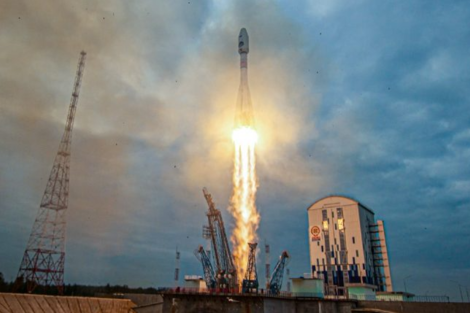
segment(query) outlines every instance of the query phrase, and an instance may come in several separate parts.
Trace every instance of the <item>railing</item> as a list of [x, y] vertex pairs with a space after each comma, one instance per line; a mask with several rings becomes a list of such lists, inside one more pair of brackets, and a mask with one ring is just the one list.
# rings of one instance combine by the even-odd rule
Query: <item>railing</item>
[[215, 295], [238, 295], [258, 297], [258, 296], [278, 298], [293, 298], [297, 297], [310, 298], [322, 298], [322, 294], [316, 293], [295, 293], [284, 291], [280, 291], [279, 294], [274, 294], [267, 290], [261, 289], [257, 292], [249, 293], [242, 293], [241, 289], [235, 288], [236, 289], [222, 288], [209, 289], [205, 288], [195, 288], [178, 287], [174, 288], [170, 288], [162, 289], [161, 292], [166, 293], [194, 294]]
[[324, 295], [320, 293], [297, 293], [282, 291], [278, 294], [274, 294], [267, 290], [261, 289], [257, 292], [249, 293], [242, 293], [241, 289], [217, 288], [213, 289], [201, 288], [195, 288], [178, 287], [174, 288], [163, 288], [158, 290], [163, 293], [196, 295], [197, 294], [201, 295], [228, 296], [264, 297], [281, 298], [312, 298], [317, 299], [340, 300], [374, 301], [391, 301], [414, 302], [442, 302], [446, 303], [450, 302], [450, 298], [447, 296], [430, 296], [426, 295], [422, 296], [416, 296], [409, 294], [368, 295], [356, 295], [352, 294], [336, 295]]
[[414, 296], [413, 298], [413, 302], [450, 302], [450, 298], [447, 296], [429, 296], [425, 295], [427, 296]]
[[450, 298], [444, 295], [440, 296], [426, 295], [422, 296], [410, 295], [403, 295], [397, 294], [395, 295], [386, 295], [382, 296], [378, 295], [349, 295], [349, 299], [361, 301], [391, 301], [414, 302], [442, 302], [446, 303], [450, 302]]

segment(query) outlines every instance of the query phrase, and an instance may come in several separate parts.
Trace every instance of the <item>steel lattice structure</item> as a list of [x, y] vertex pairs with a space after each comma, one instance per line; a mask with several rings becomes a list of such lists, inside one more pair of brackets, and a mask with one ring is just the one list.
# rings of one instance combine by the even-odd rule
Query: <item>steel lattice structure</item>
[[203, 268], [205, 282], [208, 289], [212, 289], [216, 288], [216, 281], [214, 271], [210, 261], [210, 258], [204, 249], [203, 246], [199, 246], [194, 252], [197, 258], [201, 263]]
[[80, 56], [64, 132], [59, 147], [41, 202], [18, 273], [17, 282], [26, 282], [27, 292], [32, 293], [37, 286], [48, 287], [56, 287], [59, 294], [63, 294], [64, 282], [65, 243], [66, 225], [66, 212], [68, 205], [71, 146], [73, 125], [79, 97], [79, 93], [85, 64], [86, 52], [82, 51]]
[[258, 281], [256, 263], [256, 253], [257, 243], [249, 243], [249, 247], [250, 251], [248, 261], [247, 268], [244, 279], [242, 283], [242, 293], [257, 293], [259, 285]]
[[284, 269], [289, 258], [290, 257], [287, 251], [284, 251], [281, 255], [275, 267], [272, 275], [271, 276], [271, 280], [269, 284], [269, 292], [274, 295], [278, 295], [279, 294], [282, 287]]
[[230, 248], [225, 230], [225, 228], [221, 213], [216, 207], [209, 192], [204, 187], [203, 192], [209, 208], [207, 215], [209, 224], [207, 230], [210, 234], [212, 243], [213, 255], [216, 265], [216, 272], [219, 287], [228, 284], [228, 286], [225, 286], [233, 289], [238, 287], [238, 283], [235, 265], [234, 266], [233, 257]]

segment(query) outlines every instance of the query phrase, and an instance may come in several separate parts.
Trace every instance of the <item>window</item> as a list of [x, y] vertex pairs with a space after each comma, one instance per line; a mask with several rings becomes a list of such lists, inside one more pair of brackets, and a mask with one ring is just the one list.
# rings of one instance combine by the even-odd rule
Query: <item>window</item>
[[337, 230], [337, 224], [335, 222], [335, 230]]
[[331, 245], [331, 250], [334, 251], [334, 247], [335, 246]]
[[318, 240], [317, 242], [317, 246], [320, 246], [320, 242]]
[[355, 237], [352, 237], [352, 241], [354, 245], [355, 243]]
[[321, 248], [321, 252], [324, 252], [324, 248], [322, 244]]
[[367, 269], [366, 268], [364, 263], [363, 266], [363, 270]]
[[357, 264], [356, 263], [355, 257], [352, 258], [353, 264]]
[[359, 252], [360, 251], [356, 250], [356, 257], [359, 257]]
[[331, 257], [335, 258], [334, 257], [334, 251], [331, 251]]
[[338, 224], [339, 230], [344, 230], [345, 226], [344, 228], [344, 219], [342, 218], [338, 218]]
[[332, 211], [332, 218], [334, 218], [334, 211]]
[[343, 213], [342, 208], [337, 208], [337, 214], [338, 218], [342, 218], [343, 217]]
[[325, 260], [326, 259], [322, 258], [322, 264], [325, 265]]
[[337, 242], [336, 238], [334, 238], [334, 239], [334, 243], [336, 246]]

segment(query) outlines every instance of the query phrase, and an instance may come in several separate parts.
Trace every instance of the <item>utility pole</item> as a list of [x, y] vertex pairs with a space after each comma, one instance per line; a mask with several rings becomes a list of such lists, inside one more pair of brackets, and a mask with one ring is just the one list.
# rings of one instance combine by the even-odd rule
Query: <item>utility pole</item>
[[286, 269], [287, 283], [287, 291], [290, 292], [291, 292], [291, 288], [290, 275], [290, 269], [288, 268]]
[[266, 286], [266, 290], [270, 289], [269, 288], [270, 276], [270, 247], [268, 243], [266, 241], [265, 243], [265, 270]]
[[64, 288], [65, 237], [66, 231], [66, 212], [68, 205], [70, 165], [72, 130], [79, 97], [80, 88], [85, 65], [86, 51], [81, 51], [79, 60], [74, 85], [64, 132], [59, 147], [40, 205], [21, 263], [14, 288], [17, 290], [25, 281], [27, 293], [32, 293], [37, 286], [48, 288], [55, 285], [59, 294], [63, 294]]
[[180, 252], [178, 251], [178, 247], [176, 247], [176, 252], [175, 269], [175, 273], [174, 280], [175, 288], [178, 287], [179, 283], [180, 264]]
[[[464, 302], [462, 290], [462, 286], [459, 282], [455, 281], [450, 281], [456, 283], [459, 287], [460, 296], [461, 298], [461, 302]], [[468, 289], [467, 292], [468, 294]]]
[[406, 280], [411, 277], [413, 276], [411, 275], [408, 276], [403, 279], [403, 280], [405, 292], [407, 292]]

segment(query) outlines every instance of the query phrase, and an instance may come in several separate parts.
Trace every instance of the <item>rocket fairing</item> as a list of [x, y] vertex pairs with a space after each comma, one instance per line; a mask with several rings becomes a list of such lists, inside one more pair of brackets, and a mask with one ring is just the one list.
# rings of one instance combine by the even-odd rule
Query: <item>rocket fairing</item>
[[252, 106], [250, 93], [248, 85], [247, 67], [248, 61], [247, 56], [249, 52], [249, 39], [248, 34], [245, 28], [241, 28], [238, 39], [238, 51], [240, 55], [240, 83], [238, 95], [236, 108], [235, 123], [235, 128], [242, 127], [254, 127], [254, 116]]
[[245, 53], [248, 54], [249, 52], [249, 39], [248, 34], [245, 28], [242, 28], [240, 31], [239, 35], [238, 44], [239, 54]]

